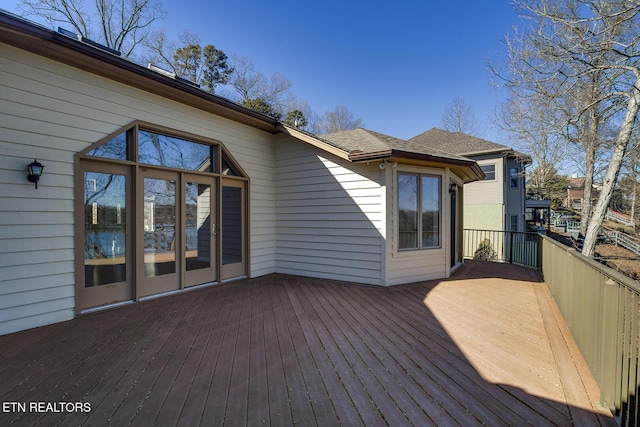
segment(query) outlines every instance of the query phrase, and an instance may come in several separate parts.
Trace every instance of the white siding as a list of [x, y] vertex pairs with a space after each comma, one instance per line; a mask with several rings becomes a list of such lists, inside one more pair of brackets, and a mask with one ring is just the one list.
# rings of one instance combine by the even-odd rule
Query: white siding
[[[0, 334], [6, 333], [72, 318], [74, 311], [73, 186], [74, 154], [135, 120], [140, 120], [219, 140], [225, 145], [250, 176], [251, 266], [253, 276], [275, 271], [274, 234], [274, 136], [145, 92], [29, 53], [0, 43], [0, 301]], [[26, 179], [26, 166], [35, 158], [45, 165], [44, 174], [37, 190]]]
[[381, 172], [377, 165], [359, 165], [346, 162], [305, 144], [287, 139], [278, 142], [276, 172], [276, 232], [277, 272], [350, 281], [369, 284], [381, 284], [382, 270], [383, 235], [385, 224], [385, 188], [380, 184]]

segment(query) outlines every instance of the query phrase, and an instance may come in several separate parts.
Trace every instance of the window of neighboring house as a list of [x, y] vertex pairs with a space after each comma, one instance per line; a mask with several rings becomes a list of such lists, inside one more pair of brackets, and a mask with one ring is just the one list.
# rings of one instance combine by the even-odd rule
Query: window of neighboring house
[[398, 173], [398, 222], [399, 240], [398, 249], [403, 250], [434, 248], [440, 247], [441, 217], [441, 177], [439, 176], [405, 173]]
[[489, 164], [487, 165], [480, 165], [480, 167], [485, 175], [484, 181], [495, 181], [496, 179], [496, 165], [494, 164]]
[[518, 180], [519, 170], [516, 168], [511, 168], [510, 171], [510, 187], [513, 188], [517, 188], [518, 186]]
[[518, 215], [511, 215], [510, 218], [510, 230], [515, 232], [519, 231], [518, 228]]

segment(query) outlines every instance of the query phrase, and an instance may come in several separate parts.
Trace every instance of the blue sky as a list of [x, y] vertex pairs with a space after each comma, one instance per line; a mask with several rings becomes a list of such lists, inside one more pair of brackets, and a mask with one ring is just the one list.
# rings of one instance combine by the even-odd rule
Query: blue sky
[[[285, 0], [234, 0], [212, 1], [183, 0], [163, 3], [168, 17], [160, 24], [174, 40], [185, 29], [200, 36], [201, 44], [213, 44], [227, 53], [251, 58], [258, 69], [268, 76], [277, 71], [293, 82], [292, 92], [299, 98], [305, 99], [316, 113], [321, 114], [343, 104], [357, 117], [362, 117], [366, 128], [400, 138], [407, 139], [440, 124], [444, 109], [457, 97], [463, 98], [474, 110], [481, 127], [480, 136], [499, 143], [510, 145], [491, 123], [491, 114], [502, 98], [504, 93], [490, 87], [487, 60], [496, 60], [504, 51], [503, 38], [518, 21], [509, 0], [410, 1], [402, 0], [393, 2], [329, 0], [307, 3]], [[17, 13], [17, 0], [0, 0], [0, 8]]]

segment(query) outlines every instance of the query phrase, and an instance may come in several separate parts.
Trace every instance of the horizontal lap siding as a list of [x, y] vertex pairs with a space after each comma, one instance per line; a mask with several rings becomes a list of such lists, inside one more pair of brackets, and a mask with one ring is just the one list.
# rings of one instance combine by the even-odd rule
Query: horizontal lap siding
[[475, 159], [480, 166], [494, 164], [495, 166], [495, 181], [478, 181], [466, 184], [464, 187], [464, 201], [465, 205], [478, 205], [495, 204], [502, 205], [504, 202], [503, 192], [504, 186], [504, 163], [502, 157], [497, 158], [481, 159]]
[[381, 284], [383, 263], [382, 254], [385, 218], [384, 209], [384, 187], [380, 185], [380, 169], [376, 166], [354, 164], [341, 160], [307, 145], [282, 139], [278, 145], [276, 175], [276, 244], [278, 272], [372, 284]]
[[[29, 53], [0, 43], [0, 301], [0, 334], [70, 319], [74, 316], [74, 179], [74, 155], [135, 120], [139, 120], [221, 141], [250, 176], [251, 256], [252, 276], [275, 271], [274, 237], [273, 136], [257, 130], [145, 92]], [[26, 165], [35, 158], [45, 165], [44, 174], [37, 190], [26, 179]]]
[[444, 249], [425, 249], [425, 250], [395, 253], [390, 259], [389, 264], [389, 285], [395, 285], [442, 278], [446, 277], [448, 273], [446, 266], [447, 257]]

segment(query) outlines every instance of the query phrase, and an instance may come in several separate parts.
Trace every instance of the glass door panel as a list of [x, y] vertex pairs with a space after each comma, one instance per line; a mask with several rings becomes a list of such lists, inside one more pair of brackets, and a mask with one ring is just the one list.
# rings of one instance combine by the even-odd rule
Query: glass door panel
[[101, 286], [126, 281], [126, 200], [126, 176], [115, 174], [92, 172], [84, 172], [85, 189], [84, 204], [84, 243], [85, 287]]
[[143, 268], [143, 295], [149, 295], [179, 289], [178, 271], [179, 272], [177, 252], [181, 238], [177, 222], [179, 215], [177, 206], [177, 174], [164, 174], [169, 176], [164, 176], [160, 172], [152, 174], [155, 176], [144, 176], [142, 184], [142, 222]]
[[82, 164], [82, 171], [78, 178], [82, 180], [82, 207], [76, 215], [82, 215], [84, 224], [82, 237], [78, 238], [81, 245], [76, 249], [81, 252], [83, 274], [78, 278], [78, 310], [132, 299], [133, 295], [131, 283], [130, 232], [130, 176], [128, 168], [109, 165], [94, 164], [88, 162]]
[[144, 178], [144, 251], [145, 277], [152, 277], [176, 273], [176, 181], [150, 178]]
[[185, 247], [184, 261], [185, 269], [185, 286], [197, 285], [214, 281], [215, 275], [214, 238], [215, 234], [214, 205], [214, 196], [211, 179], [205, 179], [201, 177], [186, 177], [184, 188], [184, 225]]

